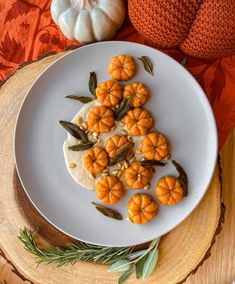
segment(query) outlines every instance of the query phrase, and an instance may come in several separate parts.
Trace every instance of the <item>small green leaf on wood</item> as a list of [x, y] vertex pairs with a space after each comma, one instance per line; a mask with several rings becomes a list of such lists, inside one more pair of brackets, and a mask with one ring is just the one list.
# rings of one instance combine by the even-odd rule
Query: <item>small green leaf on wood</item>
[[115, 113], [114, 116], [117, 121], [120, 121], [129, 110], [131, 106], [131, 103], [132, 99], [133, 98], [129, 97], [125, 99], [123, 99], [123, 100], [118, 108]]
[[144, 263], [142, 277], [143, 279], [147, 279], [152, 273], [154, 270], [156, 266], [158, 258], [158, 250], [156, 246], [153, 250], [152, 249], [148, 255], [148, 258], [146, 259]]
[[89, 83], [88, 82], [89, 88], [89, 89], [92, 95], [96, 96], [95, 92], [97, 87], [97, 80], [96, 73], [94, 72], [90, 72]]
[[108, 270], [108, 272], [122, 272], [128, 270], [129, 270], [129, 269], [131, 266], [131, 264], [129, 260], [125, 259], [120, 259], [122, 260], [119, 260], [116, 262], [112, 264]]
[[150, 57], [144, 56], [141, 57], [137, 59], [140, 60], [143, 64], [144, 68], [149, 74], [153, 75], [153, 65], [149, 58]]
[[147, 249], [145, 250], [136, 251], [132, 253], [128, 256], [128, 260], [132, 260], [137, 259], [137, 258], [142, 256], [146, 251], [147, 253]]
[[64, 98], [67, 98], [79, 101], [80, 102], [85, 104], [92, 101], [94, 99], [89, 97], [83, 96], [69, 95]]
[[135, 263], [136, 271], [136, 278], [139, 279], [143, 277], [143, 270], [145, 262], [147, 259], [149, 254], [148, 252], [145, 256], [144, 254], [144, 257], [140, 258], [136, 264]]
[[126, 271], [122, 273], [118, 280], [118, 284], [122, 284], [125, 283], [125, 282], [130, 276], [133, 272], [135, 268], [135, 266], [133, 263], [130, 268]]

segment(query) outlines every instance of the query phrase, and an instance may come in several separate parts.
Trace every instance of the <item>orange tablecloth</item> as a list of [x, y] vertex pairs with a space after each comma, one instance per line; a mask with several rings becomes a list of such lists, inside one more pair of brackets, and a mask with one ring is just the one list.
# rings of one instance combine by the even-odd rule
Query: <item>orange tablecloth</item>
[[[75, 45], [79, 46], [79, 43], [71, 41], [65, 38], [54, 23], [50, 14], [50, 6], [51, 0], [0, 0], [0, 25], [1, 29], [0, 36], [0, 84], [2, 84], [19, 66], [25, 62], [30, 62], [37, 59], [39, 56], [52, 51], [58, 52], [64, 50], [71, 45]], [[215, 115], [219, 132], [219, 145], [222, 146], [230, 130], [235, 124], [235, 56], [226, 57], [219, 59], [198, 59], [189, 57], [183, 54], [177, 49], [173, 50], [162, 50], [180, 62], [186, 57], [186, 62], [185, 67], [191, 72], [201, 85], [209, 99]], [[130, 41], [148, 44], [134, 29], [128, 19], [114, 39], [121, 40]]]

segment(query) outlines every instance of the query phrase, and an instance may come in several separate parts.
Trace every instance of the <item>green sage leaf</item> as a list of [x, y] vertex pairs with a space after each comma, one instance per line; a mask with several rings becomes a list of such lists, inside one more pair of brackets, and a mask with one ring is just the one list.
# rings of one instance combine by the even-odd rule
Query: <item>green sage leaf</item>
[[146, 168], [157, 166], [164, 166], [167, 164], [160, 161], [152, 160], [145, 160], [143, 161], [138, 162], [144, 167], [148, 167]]
[[125, 99], [124, 98], [120, 105], [118, 109], [116, 111], [114, 115], [114, 116], [117, 121], [121, 120], [128, 111], [130, 109], [131, 105], [132, 98], [130, 97], [129, 97]]
[[96, 96], [95, 92], [97, 87], [97, 80], [96, 73], [94, 72], [90, 72], [89, 83], [88, 82], [90, 93], [95, 96]]
[[96, 143], [90, 142], [86, 143], [81, 143], [76, 145], [70, 146], [68, 148], [69, 150], [76, 151], [81, 151], [89, 149], [92, 147], [94, 147], [92, 146]]
[[143, 277], [143, 270], [146, 259], [147, 260], [149, 253], [148, 251], [148, 253], [143, 256], [143, 257], [139, 259], [137, 263], [135, 264], [136, 270], [136, 278], [139, 279]]
[[128, 260], [132, 260], [136, 259], [146, 253], [147, 250], [139, 250], [141, 251], [137, 251], [132, 253], [128, 256]]
[[135, 266], [133, 263], [130, 268], [122, 274], [121, 275], [118, 280], [118, 284], [122, 284], [125, 283], [125, 282], [130, 276], [133, 272], [135, 268]]
[[121, 162], [127, 158], [132, 151], [134, 146], [134, 143], [128, 143], [126, 144], [117, 150], [116, 154], [114, 158], [110, 160], [109, 165], [111, 166]]
[[155, 239], [151, 241], [153, 242], [151, 242], [149, 247], [148, 250], [150, 250], [156, 246], [157, 247], [159, 243], [160, 239], [161, 238], [157, 238]]
[[78, 139], [81, 139], [83, 143], [88, 143], [89, 141], [86, 134], [85, 133], [79, 126], [73, 123], [65, 121], [59, 121], [60, 124], [74, 137]]
[[140, 60], [143, 64], [144, 68], [149, 74], [153, 75], [153, 65], [149, 58], [150, 57], [144, 56], [141, 57], [137, 59]]
[[118, 220], [122, 220], [123, 218], [121, 214], [115, 210], [110, 208], [108, 208], [102, 205], [98, 204], [94, 202], [92, 202], [92, 203], [99, 212], [108, 217], [114, 219]]
[[172, 163], [175, 167], [179, 174], [178, 179], [180, 182], [183, 188], [184, 192], [184, 196], [187, 196], [188, 194], [188, 178], [186, 173], [182, 166], [177, 162], [174, 160], [172, 160]]
[[85, 104], [92, 101], [94, 99], [89, 97], [83, 96], [69, 95], [64, 98], [67, 98], [79, 101], [80, 102]]
[[153, 250], [152, 249], [148, 255], [148, 258], [145, 260], [143, 268], [142, 278], [145, 279], [146, 279], [151, 275], [155, 268], [157, 263], [158, 257], [158, 251], [156, 246]]
[[128, 270], [129, 270], [129, 269], [131, 266], [131, 264], [129, 260], [125, 259], [120, 259], [122, 260], [119, 260], [116, 262], [112, 264], [108, 270], [108, 272], [122, 272]]

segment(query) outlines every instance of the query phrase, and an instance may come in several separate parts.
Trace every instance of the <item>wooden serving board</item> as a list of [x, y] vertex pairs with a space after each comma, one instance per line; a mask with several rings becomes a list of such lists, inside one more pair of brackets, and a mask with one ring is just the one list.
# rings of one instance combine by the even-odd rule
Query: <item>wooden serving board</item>
[[[34, 261], [34, 257], [23, 249], [22, 245], [17, 238], [20, 228], [26, 227], [31, 229], [36, 226], [40, 226], [39, 238], [41, 242], [53, 245], [64, 245], [75, 240], [68, 237], [50, 225], [31, 205], [24, 192], [18, 179], [14, 164], [13, 155], [13, 136], [17, 113], [24, 98], [33, 82], [46, 67], [60, 57], [63, 54], [58, 54], [46, 58], [31, 64], [16, 72], [3, 86], [0, 91], [0, 131], [1, 135], [0, 144], [0, 245], [3, 254], [16, 268], [20, 276], [21, 280], [12, 280], [12, 283], [29, 282], [46, 284], [83, 283], [94, 283], [108, 284], [115, 283], [119, 274], [107, 273], [107, 266], [103, 265], [82, 262], [58, 268], [54, 265], [41, 265], [37, 267]], [[150, 279], [144, 282], [147, 283], [169, 284], [182, 282], [201, 264], [207, 256], [214, 241], [216, 235], [219, 231], [223, 213], [221, 210], [221, 192], [218, 166], [208, 191], [200, 204], [192, 214], [180, 225], [161, 239], [160, 246], [160, 253], [158, 265]], [[136, 283], [137, 281], [133, 274], [127, 283]]]

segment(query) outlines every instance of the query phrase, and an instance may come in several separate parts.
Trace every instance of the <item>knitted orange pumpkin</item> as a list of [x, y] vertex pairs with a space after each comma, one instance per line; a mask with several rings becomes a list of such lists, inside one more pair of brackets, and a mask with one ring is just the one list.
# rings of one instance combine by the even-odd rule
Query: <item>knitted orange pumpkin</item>
[[111, 137], [107, 140], [106, 147], [106, 151], [109, 155], [111, 159], [112, 158], [115, 157], [117, 150], [129, 142], [126, 136], [120, 135], [115, 135]]
[[192, 56], [201, 57], [217, 57], [229, 55], [235, 53], [235, 1], [190, 0], [192, 1], [181, 0], [173, 0], [169, 1], [155, 0], [128, 0], [128, 6], [129, 16], [133, 25], [139, 33], [157, 47], [164, 48], [171, 48], [179, 46], [182, 51]]
[[131, 103], [133, 107], [139, 107], [143, 105], [147, 100], [149, 95], [149, 91], [145, 85], [143, 83], [139, 82], [135, 82], [133, 83], [127, 84], [124, 88], [123, 97], [125, 98], [132, 97], [132, 101]]
[[132, 136], [138, 136], [147, 134], [148, 132], [151, 128], [153, 124], [153, 122], [152, 118], [148, 112], [139, 108], [135, 108], [134, 110], [129, 110], [123, 119], [124, 124], [126, 125], [129, 131]]
[[98, 133], [102, 133], [109, 132], [112, 127], [115, 123], [115, 121], [112, 110], [102, 105], [101, 106], [97, 106], [91, 109], [89, 113], [88, 114], [88, 127], [92, 129], [96, 132]]
[[140, 165], [141, 164], [137, 162], [133, 162], [124, 172], [124, 178], [128, 186], [134, 189], [140, 189], [142, 188], [149, 183], [153, 173], [151, 168], [146, 168]]
[[96, 186], [96, 192], [97, 196], [103, 204], [114, 204], [118, 202], [124, 195], [124, 188], [122, 182], [115, 176], [104, 176], [106, 177], [102, 177], [97, 181]]
[[146, 159], [153, 160], [157, 160], [166, 159], [169, 155], [169, 147], [167, 139], [164, 135], [157, 133], [153, 132], [146, 135], [146, 136], [142, 141], [141, 147], [141, 151], [144, 155]]
[[96, 174], [101, 172], [107, 167], [108, 163], [108, 156], [106, 152], [103, 148], [95, 146], [85, 152], [84, 157], [84, 164], [86, 169], [91, 173]]
[[117, 105], [122, 99], [122, 91], [121, 87], [118, 83], [113, 80], [107, 80], [107, 81], [100, 83], [96, 89], [96, 96], [98, 100], [103, 105], [109, 107]]
[[158, 210], [158, 206], [157, 204], [150, 195], [146, 194], [134, 194], [128, 203], [128, 217], [129, 221], [134, 223], [137, 224], [144, 224], [148, 222], [153, 219], [156, 215]]
[[166, 176], [162, 178], [158, 181], [158, 182], [155, 189], [155, 192], [160, 202], [164, 205], [173, 205], [180, 201], [183, 197], [183, 189], [181, 184], [179, 180], [171, 176]]
[[134, 60], [131, 56], [125, 55], [117, 55], [119, 56], [112, 57], [107, 70], [108, 70], [108, 72], [112, 77], [115, 80], [121, 81], [125, 81], [130, 79], [134, 76], [135, 72], [136, 65]]

